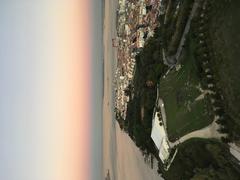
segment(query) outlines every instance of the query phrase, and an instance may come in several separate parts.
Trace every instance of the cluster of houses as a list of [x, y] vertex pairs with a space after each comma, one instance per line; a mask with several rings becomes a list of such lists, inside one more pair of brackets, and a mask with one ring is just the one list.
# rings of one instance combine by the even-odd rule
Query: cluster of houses
[[132, 83], [135, 71], [136, 59], [136, 55], [140, 52], [144, 45], [147, 40], [154, 35], [154, 30], [159, 24], [157, 20], [158, 16], [162, 13], [162, 0], [119, 0], [119, 6], [117, 14], [118, 19], [117, 26], [117, 57], [118, 61], [115, 76], [116, 87], [115, 108], [121, 118], [125, 120], [126, 116], [127, 109], [127, 105], [129, 101], [133, 96], [131, 92], [131, 96], [125, 91], [129, 91], [129, 86], [133, 87]]

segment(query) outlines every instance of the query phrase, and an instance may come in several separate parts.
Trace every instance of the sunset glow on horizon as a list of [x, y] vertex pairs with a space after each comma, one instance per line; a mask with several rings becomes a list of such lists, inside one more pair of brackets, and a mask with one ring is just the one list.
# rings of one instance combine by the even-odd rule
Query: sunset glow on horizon
[[53, 80], [54, 84], [48, 84], [53, 87], [53, 90], [49, 97], [53, 103], [51, 112], [52, 112], [57, 125], [56, 132], [58, 138], [55, 141], [52, 148], [54, 156], [53, 161], [53, 165], [55, 174], [53, 179], [64, 180], [68, 179], [69, 180], [90, 179], [90, 100], [90, 93], [91, 89], [90, 84], [90, 76], [91, 40], [90, 33], [91, 29], [90, 24], [91, 20], [90, 13], [90, 1], [71, 0], [64, 3], [54, 12], [51, 8], [51, 13], [57, 16], [53, 19], [56, 23], [53, 29], [57, 31], [56, 39], [54, 39], [56, 50], [55, 58], [56, 62], [56, 76]]
[[56, 33], [53, 34], [53, 41], [56, 52], [53, 53], [55, 62], [54, 73], [54, 78], [50, 80], [49, 85], [53, 91], [49, 95], [48, 100], [51, 104], [50, 111], [53, 116], [51, 119], [56, 126], [56, 137], [52, 145], [52, 157], [47, 157], [53, 160], [52, 161], [54, 170], [52, 171], [53, 175], [53, 179], [62, 180], [69, 180], [90, 179], [90, 111], [91, 102], [90, 95], [91, 89], [90, 85], [91, 59], [91, 39], [90, 35], [91, 31], [90, 1], [80, 0], [69, 0], [59, 4], [55, 7], [51, 8], [49, 13], [51, 18], [53, 17], [51, 24], [53, 24], [52, 31]]
[[5, 84], [1, 90], [2, 96], [6, 99], [1, 99], [1, 143], [0, 158], [5, 166], [1, 167], [0, 179], [39, 180], [87, 180], [91, 178], [91, 91], [91, 79], [92, 27], [91, 1], [83, 0], [63, 0], [57, 1], [53, 0], [45, 1], [20, 1], [15, 0], [2, 4], [0, 21], [2, 29], [0, 37], [2, 41], [1, 48], [1, 84]]

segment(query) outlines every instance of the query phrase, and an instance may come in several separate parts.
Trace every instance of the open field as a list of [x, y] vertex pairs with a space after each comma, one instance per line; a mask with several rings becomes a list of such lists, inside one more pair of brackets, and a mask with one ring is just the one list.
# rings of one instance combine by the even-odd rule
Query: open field
[[167, 120], [167, 128], [168, 134], [170, 139], [179, 137], [184, 135], [190, 132], [204, 127], [211, 123], [211, 119], [209, 113], [208, 102], [206, 98], [200, 98], [199, 100], [195, 100], [201, 95], [201, 91], [199, 89], [200, 83], [200, 79], [198, 75], [198, 71], [195, 60], [194, 55], [194, 51], [195, 45], [190, 37], [187, 41], [186, 49], [184, 50], [183, 55], [181, 59], [181, 67], [178, 71], [174, 69], [167, 74], [165, 78], [161, 78], [160, 83], [160, 96], [163, 100], [165, 105]]

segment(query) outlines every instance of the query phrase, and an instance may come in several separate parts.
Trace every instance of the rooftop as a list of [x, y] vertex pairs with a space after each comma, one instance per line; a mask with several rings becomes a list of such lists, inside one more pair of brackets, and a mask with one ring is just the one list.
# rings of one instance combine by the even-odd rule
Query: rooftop
[[159, 151], [159, 156], [162, 162], [164, 163], [168, 158], [170, 154], [169, 151], [170, 147], [169, 147], [167, 135], [163, 124], [162, 119], [161, 121], [159, 116], [158, 118], [158, 112], [155, 112], [155, 114], [153, 120], [152, 128], [151, 137], [153, 140], [155, 144]]

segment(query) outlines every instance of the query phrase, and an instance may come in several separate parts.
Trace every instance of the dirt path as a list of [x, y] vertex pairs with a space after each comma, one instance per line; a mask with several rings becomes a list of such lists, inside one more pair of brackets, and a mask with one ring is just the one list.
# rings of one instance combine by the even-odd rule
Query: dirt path
[[175, 146], [176, 145], [184, 142], [192, 138], [202, 138], [206, 139], [213, 138], [219, 139], [226, 136], [226, 134], [222, 134], [218, 132], [219, 127], [220, 128], [219, 124], [216, 123], [216, 121], [218, 118], [218, 116], [215, 116], [214, 121], [208, 126], [199, 130], [194, 131], [183, 136], [178, 140], [173, 143], [170, 143], [171, 147]]

